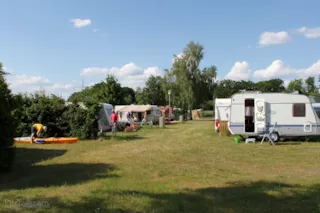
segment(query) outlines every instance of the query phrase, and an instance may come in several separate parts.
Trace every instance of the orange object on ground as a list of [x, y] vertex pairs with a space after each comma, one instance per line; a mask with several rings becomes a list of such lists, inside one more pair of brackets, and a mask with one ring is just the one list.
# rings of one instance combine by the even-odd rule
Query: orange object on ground
[[[33, 140], [33, 143], [40, 144], [44, 144], [61, 143], [74, 143], [78, 142], [78, 138], [74, 138], [60, 137], [52, 137], [48, 138], [37, 138]], [[30, 137], [16, 137], [18, 138], [14, 138], [15, 143], [16, 142], [23, 143], [30, 143]]]

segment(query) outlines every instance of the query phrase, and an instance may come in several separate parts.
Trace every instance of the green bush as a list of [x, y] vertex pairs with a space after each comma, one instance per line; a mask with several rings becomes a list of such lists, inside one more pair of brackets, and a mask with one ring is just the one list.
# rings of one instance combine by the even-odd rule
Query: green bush
[[16, 124], [14, 119], [12, 113], [15, 107], [15, 102], [7, 83], [6, 83], [3, 72], [1, 72], [2, 66], [0, 63], [0, 121], [1, 125], [0, 132], [0, 172], [10, 171], [15, 157], [15, 149], [13, 146], [14, 141], [13, 140], [15, 126]]
[[86, 103], [87, 110], [76, 104], [74, 104], [67, 106], [64, 99], [61, 98], [54, 95], [48, 96], [42, 93], [36, 93], [28, 96], [19, 94], [15, 96], [16, 101], [19, 102], [19, 108], [13, 112], [15, 119], [18, 123], [15, 134], [17, 137], [24, 136], [30, 136], [31, 132], [31, 128], [34, 123], [41, 123], [47, 126], [49, 130], [43, 135], [46, 137], [77, 137], [80, 139], [88, 139], [97, 138], [98, 128], [97, 119], [97, 115], [100, 108], [98, 104]]

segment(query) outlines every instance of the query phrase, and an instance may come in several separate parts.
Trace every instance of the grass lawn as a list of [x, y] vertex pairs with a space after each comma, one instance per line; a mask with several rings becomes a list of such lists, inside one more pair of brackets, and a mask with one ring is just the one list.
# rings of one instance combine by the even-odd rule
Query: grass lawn
[[113, 141], [109, 139], [103, 142], [93, 141], [82, 141], [76, 144], [55, 145], [17, 144], [17, 158], [13, 173], [0, 176], [0, 213], [19, 212], [100, 213], [104, 212], [127, 213], [175, 213], [184, 212], [193, 213], [220, 212], [224, 213], [261, 212], [294, 212], [303, 213], [320, 212], [320, 143], [290, 143], [286, 142], [272, 147], [268, 143], [244, 144], [235, 144], [232, 137], [220, 137], [213, 132], [213, 121], [191, 121], [184, 124], [169, 125], [164, 129], [144, 129], [135, 133], [120, 133], [117, 140]]

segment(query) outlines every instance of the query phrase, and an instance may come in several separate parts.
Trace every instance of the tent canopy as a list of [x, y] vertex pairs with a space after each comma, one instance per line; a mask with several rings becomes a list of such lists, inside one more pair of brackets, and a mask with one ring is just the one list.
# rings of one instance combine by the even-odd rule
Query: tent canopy
[[132, 106], [127, 106], [122, 108], [117, 111], [119, 112], [143, 112], [152, 110], [152, 106], [148, 105], [130, 105]]

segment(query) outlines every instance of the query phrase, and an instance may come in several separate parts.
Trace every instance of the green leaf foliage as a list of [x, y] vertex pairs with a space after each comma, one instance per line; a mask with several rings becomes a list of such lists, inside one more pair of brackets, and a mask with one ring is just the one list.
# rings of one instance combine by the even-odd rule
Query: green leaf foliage
[[80, 139], [87, 139], [96, 138], [98, 131], [97, 116], [101, 106], [97, 103], [84, 102], [86, 109], [77, 104], [66, 105], [65, 100], [54, 95], [48, 96], [40, 93], [36, 93], [28, 96], [19, 94], [15, 98], [20, 102], [20, 107], [14, 111], [13, 115], [19, 123], [16, 129], [16, 136], [30, 136], [31, 132], [31, 128], [34, 123], [41, 123], [47, 126], [49, 130], [43, 135], [46, 137], [77, 137]]
[[2, 70], [2, 65], [0, 62], [0, 122], [1, 126], [0, 131], [0, 172], [8, 171], [11, 170], [12, 165], [14, 160], [15, 152], [15, 148], [11, 145], [13, 145], [13, 139], [16, 123], [13, 116], [13, 111], [16, 107], [16, 103], [5, 79], [6, 73]]
[[[120, 84], [117, 80], [113, 75], [108, 75], [105, 81], [96, 84], [90, 87], [85, 88], [83, 91], [74, 93], [70, 96], [68, 100], [75, 103], [77, 102], [81, 102], [100, 103], [98, 102], [108, 103], [114, 105], [122, 104], [126, 101], [129, 101], [129, 96], [133, 102], [135, 98], [135, 97], [132, 91], [132, 90], [125, 88], [123, 92]], [[124, 100], [124, 98], [123, 94], [126, 94], [126, 100]]]

